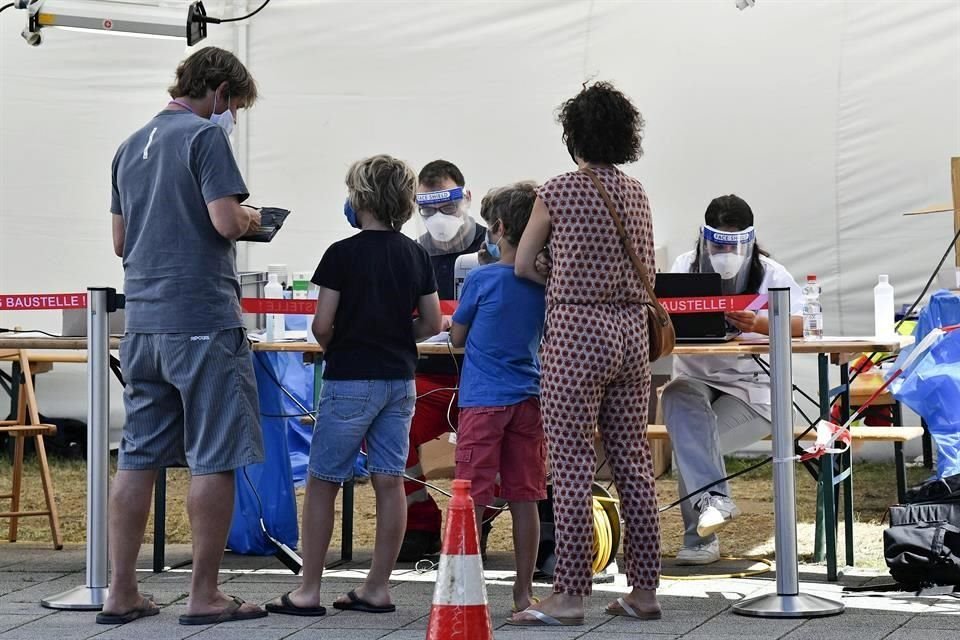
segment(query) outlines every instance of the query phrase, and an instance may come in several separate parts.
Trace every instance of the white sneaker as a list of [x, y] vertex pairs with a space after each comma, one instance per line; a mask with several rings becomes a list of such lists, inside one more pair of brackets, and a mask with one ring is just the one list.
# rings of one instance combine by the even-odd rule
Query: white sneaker
[[678, 552], [675, 558], [675, 564], [682, 566], [691, 566], [706, 565], [714, 563], [720, 559], [719, 542], [716, 540], [707, 544], [690, 547], [682, 547]]
[[700, 515], [698, 521], [697, 533], [703, 538], [714, 534], [740, 515], [740, 510], [729, 497], [709, 494], [700, 499]]

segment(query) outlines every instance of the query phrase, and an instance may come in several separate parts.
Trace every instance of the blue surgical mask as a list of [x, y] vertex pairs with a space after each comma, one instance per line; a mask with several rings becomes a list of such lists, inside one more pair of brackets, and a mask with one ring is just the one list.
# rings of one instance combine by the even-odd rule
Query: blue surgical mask
[[491, 242], [491, 231], [489, 228], [486, 233], [485, 246], [488, 255], [495, 260], [499, 260], [501, 256], [499, 245], [502, 240], [502, 236], [497, 242]]
[[356, 212], [352, 206], [352, 205], [348, 197], [344, 204], [344, 214], [351, 227], [357, 229], [361, 228], [358, 222]]

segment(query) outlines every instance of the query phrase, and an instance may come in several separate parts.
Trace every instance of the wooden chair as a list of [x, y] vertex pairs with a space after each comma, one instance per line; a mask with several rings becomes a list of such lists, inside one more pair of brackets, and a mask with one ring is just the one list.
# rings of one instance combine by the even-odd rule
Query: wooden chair
[[[52, 480], [45, 451], [43, 436], [56, 433], [56, 426], [47, 424], [41, 424], [28, 354], [26, 350], [0, 350], [0, 359], [17, 361], [20, 369], [20, 376], [16, 420], [0, 420], [0, 433], [5, 433], [14, 439], [14, 454], [12, 480], [12, 487], [10, 493], [0, 494], [0, 499], [10, 499], [10, 511], [0, 512], [0, 517], [10, 518], [8, 540], [13, 543], [17, 540], [19, 517], [48, 516], [55, 550], [62, 549], [63, 545]], [[34, 511], [23, 511], [20, 506], [26, 438], [33, 438], [46, 502], [46, 510]]]

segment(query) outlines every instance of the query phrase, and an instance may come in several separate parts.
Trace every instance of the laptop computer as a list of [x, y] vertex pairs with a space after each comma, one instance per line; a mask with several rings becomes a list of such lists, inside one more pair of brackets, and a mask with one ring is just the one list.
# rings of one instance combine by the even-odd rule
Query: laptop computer
[[[690, 314], [675, 314], [671, 316], [676, 333], [677, 343], [726, 342], [738, 336], [740, 332], [727, 323], [723, 312], [709, 312]], [[656, 273], [655, 292], [658, 299], [671, 298], [709, 297], [722, 295], [721, 278], [719, 274], [713, 273]]]

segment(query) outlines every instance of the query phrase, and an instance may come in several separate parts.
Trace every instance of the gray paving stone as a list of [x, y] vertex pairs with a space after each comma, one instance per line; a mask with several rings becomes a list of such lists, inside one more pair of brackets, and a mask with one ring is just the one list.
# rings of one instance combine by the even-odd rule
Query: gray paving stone
[[413, 621], [401, 629], [404, 630], [419, 630], [421, 633], [421, 635], [426, 635], [422, 633], [428, 628], [430, 616], [428, 613], [420, 618]]
[[520, 627], [506, 626], [495, 630], [494, 636], [495, 640], [573, 640], [580, 637], [589, 631], [582, 627], [576, 627], [524, 628]]
[[283, 574], [278, 574], [248, 573], [246, 574], [227, 575], [221, 583], [238, 584], [246, 583], [265, 584], [294, 585], [299, 585], [303, 577], [291, 573]]
[[904, 628], [896, 631], [886, 637], [885, 640], [956, 640], [958, 633], [954, 630], [932, 629], [912, 628]]
[[46, 624], [44, 618], [18, 627], [0, 634], [0, 640], [34, 640], [45, 639], [68, 640], [85, 640], [101, 633], [105, 630], [104, 626], [93, 623], [73, 626], [74, 627], [59, 627]]
[[152, 589], [144, 587], [144, 591], [151, 594], [153, 597], [154, 602], [161, 606], [165, 606], [180, 602], [185, 602], [188, 596], [186, 591]]
[[897, 628], [867, 626], [856, 628], [814, 628], [805, 625], [780, 638], [783, 640], [882, 640]]
[[230, 623], [216, 626], [192, 636], [190, 636], [190, 640], [236, 640], [240, 637], [244, 640], [279, 640], [291, 636], [291, 628], [262, 628], [238, 627], [239, 623]]
[[415, 612], [406, 612], [401, 609], [393, 613], [377, 614], [368, 614], [357, 612], [345, 611], [336, 616], [329, 616], [319, 619], [311, 628], [377, 629], [392, 630], [400, 629], [413, 622], [420, 619], [423, 615], [423, 611]]
[[36, 620], [45, 614], [0, 614], [0, 633], [18, 627]]
[[953, 611], [945, 609], [919, 615], [911, 619], [904, 627], [914, 629], [927, 629], [960, 630], [960, 602], [958, 602]]
[[676, 640], [682, 636], [660, 634], [640, 633], [608, 633], [604, 632], [602, 627], [578, 637], [583, 640]]
[[643, 621], [621, 616], [610, 616], [606, 614], [600, 614], [606, 616], [599, 630], [605, 633], [637, 633], [682, 635], [698, 628], [717, 614], [713, 612], [682, 610], [666, 610], [662, 619], [650, 621]]
[[425, 632], [422, 630], [414, 630], [405, 629], [391, 632], [386, 635], [381, 637], [381, 640], [424, 640], [425, 636]]
[[249, 620], [230, 622], [227, 626], [233, 629], [243, 629], [242, 637], [246, 640], [248, 630], [252, 631], [256, 630], [267, 629], [285, 630], [285, 635], [289, 635], [295, 631], [306, 628], [316, 623], [316, 622], [322, 618], [271, 614], [266, 617]]
[[391, 633], [412, 634], [404, 636], [402, 640], [424, 640], [424, 634], [420, 632], [413, 632], [407, 631], [393, 632], [389, 630], [373, 629], [352, 629], [348, 628], [334, 629], [307, 628], [288, 636], [283, 640], [375, 640]]
[[842, 598], [847, 614], [856, 611], [868, 614], [877, 613], [899, 613], [911, 615], [921, 614], [929, 610], [932, 604], [930, 600], [908, 596], [898, 596], [881, 598], [873, 597], [846, 597]]
[[84, 580], [83, 576], [75, 577], [73, 574], [68, 576], [44, 582], [34, 584], [26, 588], [7, 594], [4, 598], [11, 601], [28, 602], [33, 602], [39, 605], [41, 600], [73, 588], [84, 584]]
[[746, 640], [775, 639], [780, 638], [782, 634], [772, 631], [763, 634], [759, 633], [752, 635], [735, 634], [727, 632], [722, 633], [700, 630], [696, 633], [685, 634], [679, 637], [683, 640]]
[[177, 617], [162, 609], [159, 615], [135, 621], [129, 624], [114, 626], [101, 626], [102, 633], [96, 636], [96, 640], [141, 640], [149, 638], [151, 640], [183, 640], [213, 627], [207, 626], [186, 626], [178, 624]]
[[[684, 597], [658, 594], [658, 599], [664, 611], [680, 610], [685, 611], [690, 611], [695, 610], [709, 612], [719, 612], [730, 608], [738, 600], [732, 600], [724, 598], [720, 596], [710, 597], [694, 597], [690, 596]], [[620, 595], [616, 594], [610, 594], [609, 601], [615, 600]]]
[[906, 624], [911, 620], [911, 616], [900, 614], [866, 613], [861, 610], [850, 610], [841, 615], [807, 620], [797, 631], [804, 631], [809, 629], [826, 631], [837, 629], [848, 632], [852, 629], [861, 629], [865, 628], [883, 630], [888, 633]]
[[694, 634], [699, 634], [709, 630], [719, 631], [724, 634], [740, 636], [742, 638], [778, 638], [799, 627], [806, 620], [798, 619], [773, 619], [744, 617], [732, 613], [726, 612], [710, 618], [709, 622], [695, 630]]
[[6, 601], [0, 598], [0, 615], [8, 614], [21, 615], [32, 615], [36, 614], [37, 616], [48, 615], [51, 611], [40, 607], [38, 603], [26, 603], [22, 602]]

